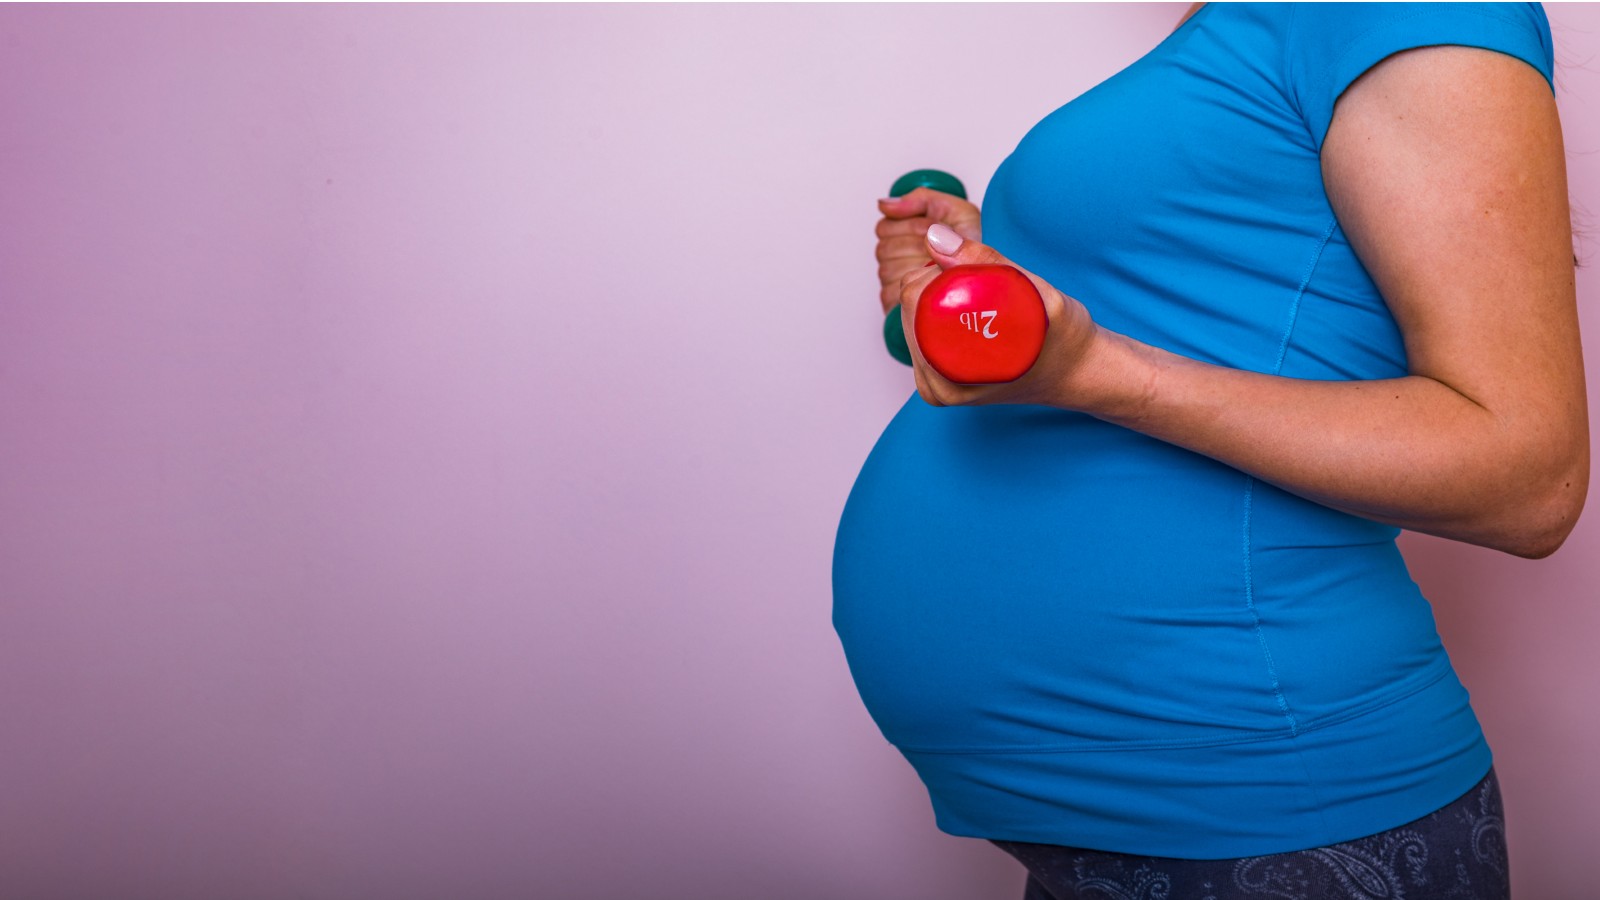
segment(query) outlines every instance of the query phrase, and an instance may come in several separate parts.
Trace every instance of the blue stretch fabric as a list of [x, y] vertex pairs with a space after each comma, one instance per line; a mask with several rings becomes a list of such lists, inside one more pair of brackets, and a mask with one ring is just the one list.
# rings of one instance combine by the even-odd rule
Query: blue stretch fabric
[[[1491, 752], [1394, 541], [1398, 530], [1305, 501], [1212, 460], [1087, 416], [1041, 406], [931, 408], [913, 393], [864, 462], [838, 525], [833, 563], [833, 620], [865, 707], [928, 787], [938, 827], [954, 835], [1193, 859], [1233, 858], [1317, 847], [1373, 834], [1423, 816], [1465, 793], [1490, 770]], [[1339, 93], [1384, 56], [1415, 46], [1460, 43], [1524, 59], [1550, 81], [1553, 49], [1543, 9], [1524, 4], [1210, 4], [1138, 61], [1038, 122], [995, 173], [984, 196], [985, 241], [1085, 304], [1103, 326], [1203, 362], [1309, 380], [1385, 379], [1408, 372], [1400, 332], [1333, 215], [1322, 185], [1318, 155]]]

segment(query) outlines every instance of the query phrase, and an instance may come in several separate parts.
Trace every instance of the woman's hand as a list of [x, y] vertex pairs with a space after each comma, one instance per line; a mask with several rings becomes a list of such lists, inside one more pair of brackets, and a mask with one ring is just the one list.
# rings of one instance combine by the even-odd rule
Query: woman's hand
[[876, 257], [879, 263], [880, 295], [884, 315], [900, 300], [900, 282], [906, 274], [926, 266], [932, 258], [925, 243], [925, 236], [931, 224], [939, 223], [948, 226], [966, 240], [981, 241], [981, 214], [977, 206], [963, 199], [927, 188], [918, 188], [900, 197], [879, 199], [878, 204], [884, 217], [877, 224]]
[[[1073, 409], [1094, 389], [1090, 383], [1093, 367], [1089, 362], [1101, 334], [1086, 309], [1075, 299], [1064, 294], [975, 239], [965, 240], [953, 229], [938, 222], [929, 227], [920, 254], [930, 262], [904, 273], [892, 302], [899, 302], [912, 359], [917, 391], [924, 401], [934, 406], [997, 404], [1044, 404]], [[917, 345], [913, 323], [923, 289], [945, 268], [978, 264], [1008, 264], [1023, 272], [1039, 292], [1047, 312], [1049, 324], [1039, 358], [1030, 370], [1013, 382], [989, 385], [960, 385], [947, 380], [929, 365]]]

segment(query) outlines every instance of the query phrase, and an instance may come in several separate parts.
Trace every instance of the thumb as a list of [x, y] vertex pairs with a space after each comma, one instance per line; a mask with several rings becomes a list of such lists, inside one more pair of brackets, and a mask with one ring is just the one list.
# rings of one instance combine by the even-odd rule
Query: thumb
[[941, 223], [935, 223], [928, 228], [927, 243], [935, 262], [943, 269], [959, 265], [988, 264], [1010, 264], [1008, 260], [992, 248], [978, 241], [965, 239], [953, 229]]

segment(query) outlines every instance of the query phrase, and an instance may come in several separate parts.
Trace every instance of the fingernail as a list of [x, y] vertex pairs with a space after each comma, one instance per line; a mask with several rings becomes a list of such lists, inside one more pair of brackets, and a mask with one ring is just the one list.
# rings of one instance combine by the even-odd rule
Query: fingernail
[[953, 255], [957, 253], [962, 245], [963, 239], [949, 227], [941, 223], [931, 225], [927, 233], [929, 242], [936, 250], [945, 255]]
[[885, 197], [878, 200], [879, 203], [893, 203], [901, 199], [897, 197]]

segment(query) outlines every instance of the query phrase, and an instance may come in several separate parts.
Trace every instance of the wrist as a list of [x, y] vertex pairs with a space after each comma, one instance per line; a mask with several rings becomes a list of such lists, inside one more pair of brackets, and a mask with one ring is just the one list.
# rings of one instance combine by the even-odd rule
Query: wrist
[[1115, 423], [1132, 427], [1146, 416], [1153, 406], [1160, 366], [1149, 352], [1148, 346], [1096, 324], [1078, 364], [1059, 383], [1051, 404], [1060, 408], [1081, 412]]

